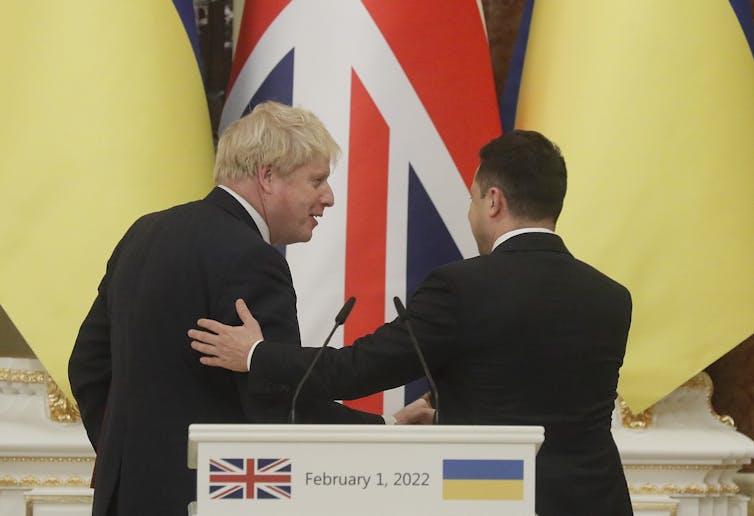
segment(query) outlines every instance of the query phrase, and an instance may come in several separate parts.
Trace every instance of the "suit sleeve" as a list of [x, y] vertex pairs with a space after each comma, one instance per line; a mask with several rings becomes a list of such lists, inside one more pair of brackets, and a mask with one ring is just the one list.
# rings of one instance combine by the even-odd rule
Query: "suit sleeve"
[[[306, 384], [308, 393], [330, 399], [353, 399], [398, 386], [423, 376], [423, 370], [405, 326], [397, 319], [378, 328], [374, 333], [358, 339], [350, 346], [339, 349], [326, 349]], [[458, 353], [457, 338], [458, 329], [457, 314], [458, 298], [447, 275], [440, 271], [431, 274], [421, 285], [407, 307], [412, 326], [429, 367], [434, 371], [440, 369]], [[307, 368], [317, 349], [306, 348], [284, 352], [275, 342], [266, 340], [257, 347], [253, 356], [250, 373], [259, 389], [272, 383], [295, 386]]]
[[124, 242], [120, 242], [108, 262], [105, 275], [100, 283], [95, 300], [81, 326], [69, 360], [68, 371], [70, 385], [80, 411], [83, 423], [92, 446], [96, 452], [98, 444], [108, 398], [112, 373], [112, 362], [110, 340], [110, 321], [108, 311], [107, 293], [109, 280], [115, 266], [118, 253]]
[[[273, 248], [265, 245], [257, 248], [254, 253], [244, 257], [227, 275], [224, 289], [217, 304], [218, 320], [235, 325], [240, 324], [235, 308], [235, 299], [243, 298], [263, 329], [265, 336], [275, 342], [279, 351], [284, 354], [293, 353], [301, 349], [296, 307], [296, 297], [288, 266], [283, 257]], [[236, 378], [246, 417], [252, 422], [283, 422], [287, 420], [293, 390], [289, 384], [268, 382], [263, 389], [251, 390], [248, 373], [236, 373]], [[327, 400], [302, 399], [299, 409], [300, 421], [311, 423], [383, 423], [380, 416], [350, 409], [340, 404]]]

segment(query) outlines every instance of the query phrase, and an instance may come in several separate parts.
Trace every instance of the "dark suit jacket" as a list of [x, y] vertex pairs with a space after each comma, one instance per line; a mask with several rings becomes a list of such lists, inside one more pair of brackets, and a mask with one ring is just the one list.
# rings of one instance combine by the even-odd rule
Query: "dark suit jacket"
[[[546, 438], [537, 458], [536, 503], [538, 515], [631, 515], [629, 496], [619, 456], [610, 431], [619, 368], [622, 363], [630, 323], [631, 299], [626, 288], [572, 256], [556, 234], [528, 233], [510, 238], [489, 254], [448, 265], [433, 271], [416, 292], [407, 307], [415, 331], [438, 387], [440, 403], [440, 424], [544, 425]], [[306, 389], [321, 395], [347, 399], [398, 386], [423, 375], [403, 325], [395, 321], [356, 341], [353, 346], [325, 352]], [[294, 384], [310, 361], [312, 350], [285, 354], [262, 325], [267, 341], [256, 347], [251, 366], [252, 381], [262, 389], [266, 382]]]
[[[300, 347], [295, 294], [287, 262], [277, 250], [264, 242], [247, 211], [226, 192], [217, 187], [204, 199], [141, 217], [128, 231], [111, 256], [94, 304], [82, 325], [69, 364], [69, 378], [87, 433], [96, 451], [94, 515], [115, 514], [185, 516], [187, 504], [196, 497], [195, 472], [187, 468], [187, 428], [190, 423], [285, 423], [289, 404], [281, 399], [277, 385], [249, 395], [247, 384], [248, 375], [202, 366], [186, 334], [199, 317], [207, 316], [238, 325], [233, 300], [244, 297], [271, 336], [287, 349]], [[304, 422], [382, 422], [381, 417], [348, 411], [338, 403], [303, 403], [299, 411]]]

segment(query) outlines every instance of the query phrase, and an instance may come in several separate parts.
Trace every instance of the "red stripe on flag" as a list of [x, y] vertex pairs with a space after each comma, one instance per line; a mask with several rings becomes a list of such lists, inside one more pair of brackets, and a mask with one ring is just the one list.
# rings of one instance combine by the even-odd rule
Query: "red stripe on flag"
[[[355, 339], [372, 332], [384, 322], [385, 304], [387, 202], [389, 141], [389, 130], [387, 124], [356, 74], [352, 70], [351, 107], [346, 237], [345, 296], [356, 296], [358, 304], [345, 325], [344, 336], [346, 345], [350, 345]], [[378, 414], [383, 413], [383, 396], [381, 392], [367, 397], [345, 402], [347, 406]]]
[[381, 0], [362, 0], [365, 6], [385, 37], [437, 128], [467, 186], [471, 184], [478, 162], [478, 151], [481, 146], [500, 134], [501, 130], [489, 48], [478, 4], [475, 0], [393, 2]]
[[243, 11], [242, 19], [239, 32], [227, 91], [231, 91], [233, 85], [243, 66], [246, 62], [253, 49], [272, 22], [280, 13], [290, 0], [246, 0]]

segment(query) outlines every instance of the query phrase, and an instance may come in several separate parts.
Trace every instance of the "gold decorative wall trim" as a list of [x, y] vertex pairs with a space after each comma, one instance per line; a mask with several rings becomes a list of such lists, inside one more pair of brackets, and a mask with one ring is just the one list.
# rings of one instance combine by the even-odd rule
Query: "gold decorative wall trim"
[[734, 495], [740, 492], [740, 488], [734, 484], [713, 485], [699, 484], [690, 484], [682, 485], [665, 483], [667, 484], [640, 484], [642, 485], [629, 484], [629, 493], [637, 495], [695, 495], [699, 496], [714, 495]]
[[50, 418], [54, 421], [61, 423], [74, 423], [80, 421], [80, 413], [76, 404], [69, 401], [63, 392], [48, 374], [47, 385], [48, 404], [50, 412]]
[[720, 490], [721, 494], [730, 495], [735, 495], [741, 492], [740, 488], [737, 484], [733, 483], [727, 483], [729, 484], [724, 484], [720, 486]]
[[4, 462], [9, 463], [93, 463], [96, 459], [93, 457], [73, 457], [49, 456], [45, 457], [41, 456], [0, 456], [0, 463]]
[[710, 494], [710, 490], [709, 486], [702, 484], [689, 484], [685, 485], [671, 484], [647, 484], [637, 485], [629, 484], [629, 493], [634, 494], [659, 495], [676, 495], [680, 494], [697, 495], [705, 495]]
[[70, 401], [52, 378], [45, 371], [33, 370], [21, 370], [2, 368], [0, 371], [0, 382], [20, 383], [29, 384], [46, 384], [49, 412], [51, 420], [59, 423], [74, 423], [80, 421], [80, 413], [75, 403]]
[[[717, 414], [712, 405], [713, 383], [711, 378], [706, 372], [702, 371], [677, 388], [700, 389], [704, 391], [707, 407], [711, 415], [719, 421], [735, 429], [735, 423], [732, 417], [728, 415], [721, 415]], [[636, 430], [651, 428], [655, 414], [654, 405], [650, 407], [638, 414], [634, 414], [622, 397], [618, 395], [617, 399], [623, 427]]]
[[702, 470], [706, 471], [717, 470], [726, 470], [737, 471], [740, 467], [740, 465], [733, 465], [711, 464], [707, 465], [697, 464], [624, 464], [623, 469], [644, 470]]
[[31, 370], [21, 370], [0, 368], [0, 381], [5, 382], [20, 383], [35, 384], [46, 383], [48, 375], [45, 371]]
[[0, 477], [0, 487], [32, 488], [39, 487], [89, 487], [91, 482], [90, 478], [80, 477], [76, 476], [72, 477], [48, 477], [26, 476], [22, 477], [6, 475]]
[[622, 397], [618, 394], [618, 404], [622, 422], [624, 427], [629, 429], [640, 430], [646, 429], [651, 427], [653, 422], [654, 412], [653, 407], [650, 407], [638, 414], [634, 414], [630, 409], [628, 405]]
[[703, 389], [705, 395], [707, 407], [712, 416], [719, 421], [735, 429], [736, 428], [735, 423], [732, 417], [728, 415], [719, 415], [714, 409], [712, 405], [712, 396], [714, 391], [714, 387], [712, 379], [706, 372], [702, 371], [686, 382], [679, 388], [692, 388]]

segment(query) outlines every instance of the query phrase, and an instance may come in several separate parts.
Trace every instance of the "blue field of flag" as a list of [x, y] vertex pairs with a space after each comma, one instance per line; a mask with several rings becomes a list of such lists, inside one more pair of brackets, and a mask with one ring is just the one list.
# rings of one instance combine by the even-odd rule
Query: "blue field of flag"
[[524, 477], [523, 460], [488, 459], [444, 459], [443, 464], [443, 499], [472, 500], [523, 500], [523, 481]]

